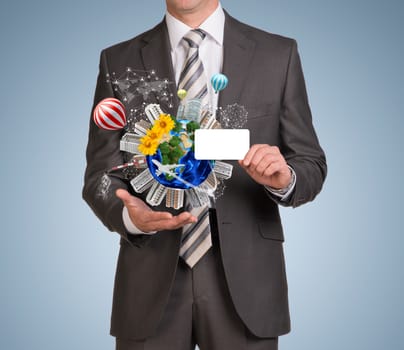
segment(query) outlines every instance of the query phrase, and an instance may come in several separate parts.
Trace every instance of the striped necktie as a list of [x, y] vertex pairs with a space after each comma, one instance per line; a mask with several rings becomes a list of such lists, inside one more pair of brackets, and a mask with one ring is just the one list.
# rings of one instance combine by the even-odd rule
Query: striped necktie
[[180, 250], [179, 254], [189, 267], [193, 268], [193, 267], [203, 256], [210, 248], [212, 245], [209, 217], [209, 210], [208, 205], [191, 209], [191, 213], [198, 218], [198, 222], [185, 225], [183, 231]]
[[202, 103], [202, 106], [208, 103], [208, 96], [207, 81], [202, 62], [199, 57], [199, 47], [206, 35], [201, 29], [195, 29], [188, 32], [183, 38], [188, 48], [187, 58], [185, 60], [179, 80], [179, 89], [183, 89], [187, 91], [186, 99], [200, 99]]
[[[188, 32], [182, 39], [188, 44], [188, 53], [179, 80], [179, 89], [185, 89], [187, 92], [187, 99], [200, 99], [203, 105], [207, 104], [208, 98], [207, 82], [202, 62], [199, 57], [199, 46], [206, 35], [201, 29], [195, 29]], [[199, 261], [212, 245], [209, 217], [209, 207], [205, 205], [191, 209], [191, 214], [199, 219], [196, 223], [189, 224], [184, 226], [183, 231], [180, 250], [180, 255], [185, 262], [192, 268]]]

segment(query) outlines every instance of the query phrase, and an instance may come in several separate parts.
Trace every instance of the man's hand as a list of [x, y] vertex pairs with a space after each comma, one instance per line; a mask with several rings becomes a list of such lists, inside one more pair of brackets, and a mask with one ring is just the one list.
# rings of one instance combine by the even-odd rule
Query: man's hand
[[116, 192], [116, 196], [122, 200], [128, 211], [130, 218], [135, 226], [140, 230], [146, 233], [152, 231], [171, 230], [179, 228], [187, 224], [192, 223], [197, 221], [197, 218], [193, 216], [188, 212], [183, 212], [175, 217], [170, 212], [154, 211], [145, 203], [140, 199], [132, 195], [127, 191], [119, 188]]
[[254, 144], [248, 151], [243, 160], [240, 160], [239, 163], [246, 171], [257, 183], [277, 189], [282, 189], [287, 187], [290, 183], [292, 179], [291, 172], [287, 164], [278, 147], [265, 144]]

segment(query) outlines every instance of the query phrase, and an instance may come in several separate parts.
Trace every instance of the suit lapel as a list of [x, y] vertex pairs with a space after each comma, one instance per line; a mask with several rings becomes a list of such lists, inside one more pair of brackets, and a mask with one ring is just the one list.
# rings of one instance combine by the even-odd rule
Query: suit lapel
[[[247, 37], [240, 27], [240, 24], [225, 11], [224, 43], [223, 64], [222, 72], [229, 78], [229, 86], [220, 93], [219, 98], [219, 106], [223, 107], [240, 101], [244, 86], [244, 82], [249, 73], [250, 65], [251, 60], [254, 54], [255, 46], [255, 42]], [[170, 108], [167, 103], [160, 103], [164, 111], [175, 115], [179, 104], [179, 100], [176, 91], [175, 77], [171, 57], [171, 51], [165, 19], [143, 38], [145, 44], [141, 49], [141, 54], [145, 70], [155, 70], [159, 78], [166, 78], [171, 82], [170, 87], [170, 91], [173, 95], [173, 107]]]
[[225, 13], [224, 42], [223, 67], [222, 72], [228, 77], [229, 81], [228, 87], [221, 92], [219, 98], [219, 106], [224, 107], [230, 104], [238, 103], [242, 94], [245, 80], [249, 73], [251, 60], [254, 54], [255, 46], [255, 42], [247, 37], [240, 27], [240, 23], [233, 18], [226, 12]]
[[170, 91], [173, 95], [173, 106], [171, 107], [165, 102], [159, 102], [164, 112], [170, 113], [175, 115], [178, 107], [179, 102], [176, 91], [175, 79], [172, 62], [167, 28], [166, 26], [165, 19], [143, 38], [145, 44], [141, 50], [141, 54], [144, 66], [147, 71], [155, 70], [157, 76], [161, 79], [168, 79], [170, 83], [169, 88]]
[[[247, 37], [241, 29], [240, 23], [233, 18], [225, 11], [224, 42], [223, 67], [222, 72], [229, 78], [229, 85], [220, 93], [218, 106], [225, 107], [230, 104], [239, 103], [245, 86], [245, 81], [250, 71], [252, 58], [254, 54], [255, 46], [255, 42]], [[229, 197], [225, 195], [216, 202], [218, 221], [230, 223], [228, 218], [225, 215], [228, 205], [227, 201]], [[239, 167], [236, 161], [226, 161], [235, 167]], [[231, 180], [228, 180], [228, 186], [231, 186]]]

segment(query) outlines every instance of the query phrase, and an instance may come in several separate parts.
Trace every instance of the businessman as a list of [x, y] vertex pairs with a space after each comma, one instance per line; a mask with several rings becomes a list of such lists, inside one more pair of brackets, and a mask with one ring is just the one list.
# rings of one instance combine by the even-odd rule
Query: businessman
[[[227, 181], [224, 195], [217, 200], [216, 209], [195, 208], [190, 211], [166, 209], [163, 205], [151, 208], [144, 201], [144, 197], [135, 193], [124, 179], [112, 178], [111, 190], [116, 194], [104, 200], [96, 196], [96, 189], [105, 170], [123, 162], [123, 156], [119, 149], [121, 131], [107, 131], [100, 129], [90, 120], [90, 126], [83, 197], [107, 228], [120, 234], [120, 249], [116, 273], [110, 334], [116, 337], [116, 350], [194, 349], [196, 344], [203, 350], [278, 349], [278, 336], [290, 332], [290, 322], [283, 245], [284, 237], [277, 205], [296, 207], [314, 199], [321, 189], [326, 175], [326, 161], [314, 130], [296, 43], [291, 39], [268, 33], [240, 23], [223, 10], [218, 0], [166, 0], [167, 10], [163, 21], [148, 32], [102, 51], [94, 104], [107, 97], [114, 97], [114, 90], [105, 78], [107, 73], [124, 71], [126, 67], [143, 70], [156, 70], [159, 76], [168, 77], [177, 85], [171, 89], [175, 97], [177, 88], [186, 88], [189, 96], [199, 98], [215, 107], [238, 103], [244, 106], [249, 112], [246, 126], [250, 131], [252, 145], [244, 159], [233, 163], [233, 177]], [[229, 86], [219, 94], [214, 94], [208, 78], [219, 71], [229, 78]], [[172, 107], [162, 104], [162, 110], [175, 115], [179, 100]]]

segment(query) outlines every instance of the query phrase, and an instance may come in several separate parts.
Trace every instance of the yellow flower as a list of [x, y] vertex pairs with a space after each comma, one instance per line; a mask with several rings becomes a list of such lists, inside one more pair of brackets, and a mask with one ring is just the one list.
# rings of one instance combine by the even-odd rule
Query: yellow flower
[[174, 128], [175, 124], [171, 117], [169, 115], [165, 114], [161, 114], [159, 118], [154, 123], [152, 130], [161, 135], [164, 134], [168, 133]]
[[146, 133], [149, 138], [154, 141], [159, 142], [162, 136], [162, 134], [161, 133], [156, 131], [155, 128], [154, 128], [147, 130], [147, 132]]
[[145, 137], [142, 137], [140, 141], [141, 141], [140, 145], [138, 147], [139, 151], [144, 155], [152, 155], [156, 153], [157, 149], [159, 144], [157, 140], [154, 140], [148, 136], [143, 136]]

